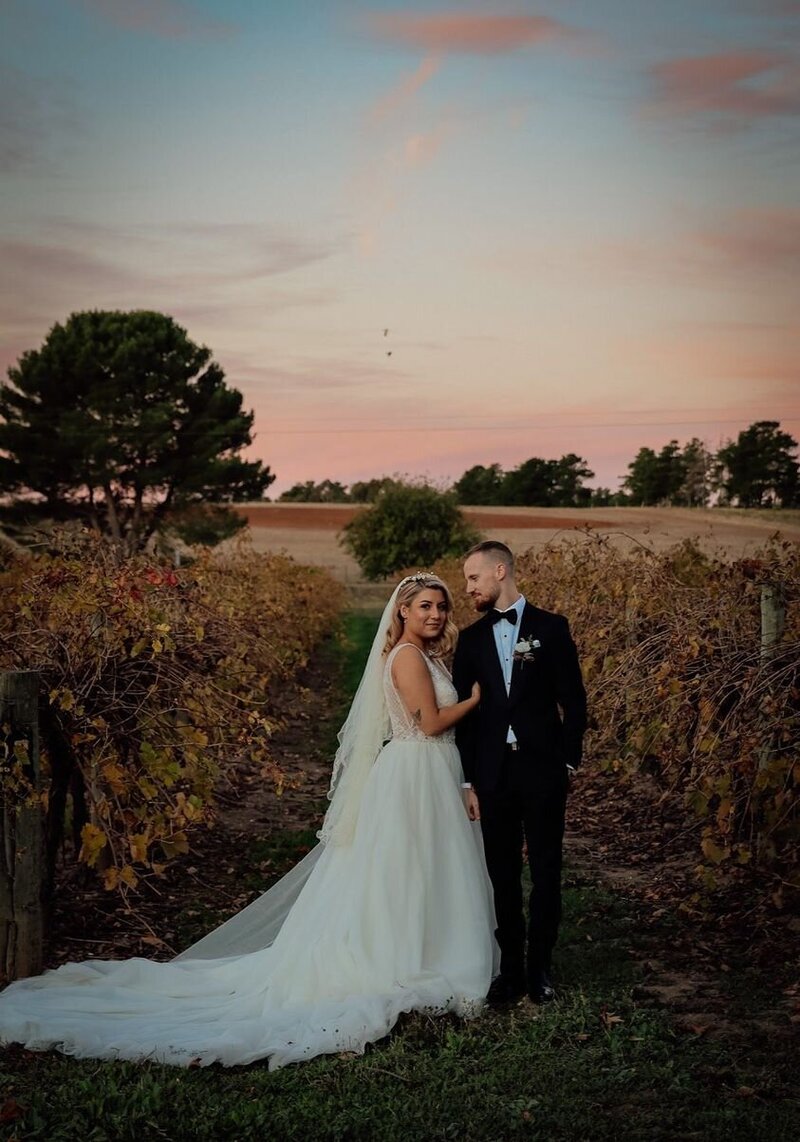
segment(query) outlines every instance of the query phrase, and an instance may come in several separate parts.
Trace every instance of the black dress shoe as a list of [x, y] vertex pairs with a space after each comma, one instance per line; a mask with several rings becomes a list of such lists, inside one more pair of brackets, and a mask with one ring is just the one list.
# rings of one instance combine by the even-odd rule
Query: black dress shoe
[[489, 989], [487, 1001], [490, 1006], [503, 1006], [514, 1002], [524, 996], [526, 989], [522, 981], [500, 975], [494, 979]]
[[555, 999], [555, 990], [551, 980], [547, 972], [543, 970], [533, 972], [529, 980], [528, 993], [530, 998], [534, 1003], [541, 1004], [549, 1003]]

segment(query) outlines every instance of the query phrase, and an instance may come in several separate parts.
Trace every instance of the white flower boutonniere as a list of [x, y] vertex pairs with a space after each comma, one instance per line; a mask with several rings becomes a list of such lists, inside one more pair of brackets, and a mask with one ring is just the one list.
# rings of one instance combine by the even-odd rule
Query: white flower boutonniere
[[513, 651], [513, 659], [522, 663], [535, 661], [536, 656], [535, 652], [542, 646], [538, 639], [529, 639], [520, 639], [516, 644]]

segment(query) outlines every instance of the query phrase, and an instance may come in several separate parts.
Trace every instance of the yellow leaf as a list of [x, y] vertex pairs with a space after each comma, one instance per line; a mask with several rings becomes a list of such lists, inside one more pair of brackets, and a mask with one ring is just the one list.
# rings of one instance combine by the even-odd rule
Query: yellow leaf
[[129, 844], [132, 861], [142, 862], [146, 861], [148, 848], [148, 840], [145, 834], [140, 833], [132, 835], [129, 839]]
[[131, 865], [126, 865], [120, 870], [119, 879], [133, 889], [137, 885], [138, 881], [135, 871]]
[[151, 643], [152, 648], [154, 653], [159, 654], [163, 649], [163, 644], [160, 638], [154, 638]]
[[81, 830], [81, 847], [79, 858], [91, 866], [95, 865], [100, 854], [107, 844], [107, 837], [104, 831], [91, 823], [87, 823]]
[[125, 770], [120, 766], [112, 762], [108, 762], [102, 766], [101, 772], [103, 776], [109, 784], [116, 795], [124, 791], [127, 783]]
[[75, 704], [75, 698], [72, 692], [69, 689], [66, 688], [52, 692], [56, 695], [58, 703], [62, 710], [68, 711], [74, 708]]

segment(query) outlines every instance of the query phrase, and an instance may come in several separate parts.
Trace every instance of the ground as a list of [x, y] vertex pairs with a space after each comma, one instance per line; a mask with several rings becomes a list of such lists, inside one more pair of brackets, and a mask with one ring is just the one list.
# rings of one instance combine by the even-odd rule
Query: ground
[[[796, 1038], [800, 1009], [795, 922], [765, 908], [756, 884], [743, 880], [714, 905], [683, 908], [692, 883], [697, 839], [656, 785], [625, 786], [591, 769], [580, 775], [569, 805], [564, 923], [556, 961], [559, 1000], [544, 1010], [526, 1002], [467, 1024], [453, 1018], [409, 1017], [363, 1057], [333, 1056], [274, 1073], [261, 1064], [229, 1070], [182, 1071], [167, 1067], [84, 1062], [10, 1048], [0, 1064], [0, 1138], [56, 1142], [247, 1139], [408, 1140], [603, 1142], [766, 1142], [800, 1135]], [[194, 836], [192, 850], [157, 888], [125, 906], [100, 889], [71, 890], [70, 876], [63, 882], [48, 962], [103, 955], [167, 958], [250, 900], [311, 847], [324, 808], [332, 748], [375, 619], [362, 615], [348, 619], [348, 641], [333, 640], [313, 659], [273, 748], [294, 782], [281, 798], [243, 759], [222, 792], [217, 826]]]
[[[560, 509], [468, 507], [464, 509], [467, 518], [489, 538], [502, 540], [516, 552], [543, 546], [549, 542], [577, 538], [587, 526], [610, 537], [613, 543], [626, 547], [640, 543], [659, 551], [687, 538], [697, 538], [702, 549], [735, 557], [751, 552], [779, 529], [786, 538], [800, 543], [800, 511], [745, 511], [736, 509], [637, 508]], [[337, 538], [343, 526], [362, 508], [353, 505], [276, 503], [240, 505], [236, 509], [247, 517], [255, 550], [285, 550], [300, 561], [327, 566], [337, 577], [349, 583], [358, 583], [362, 577], [357, 564], [340, 546]]]
[[[325, 805], [336, 732], [347, 709], [336, 660], [341, 644], [336, 638], [304, 673], [291, 709], [273, 743], [274, 756], [290, 780], [280, 797], [257, 769], [242, 760], [219, 791], [217, 820], [212, 830], [195, 834], [192, 851], [173, 866], [166, 884], [120, 908], [116, 896], [85, 882], [80, 893], [62, 891], [55, 918], [48, 964], [89, 956], [173, 955], [207, 930], [211, 918], [237, 911], [314, 844]], [[765, 1018], [777, 1035], [790, 1028], [792, 1017], [800, 1017], [798, 937], [800, 922], [795, 915], [774, 909], [755, 881], [743, 875], [717, 898], [687, 904], [696, 891], [700, 825], [690, 824], [678, 803], [644, 775], [623, 783], [617, 776], [593, 770], [590, 762], [578, 775], [571, 793], [565, 849], [572, 876], [623, 895], [656, 926], [664, 915], [681, 922], [689, 950], [673, 939], [657, 953], [647, 945], [647, 980], [639, 990], [669, 999], [677, 1014], [710, 1024], [722, 1016], [719, 1003], [702, 1012], [696, 1005], [726, 988], [729, 961], [743, 962], [772, 979], [775, 985]], [[371, 633], [372, 616], [353, 616], [350, 622]], [[691, 980], [703, 978], [702, 988], [694, 988]]]

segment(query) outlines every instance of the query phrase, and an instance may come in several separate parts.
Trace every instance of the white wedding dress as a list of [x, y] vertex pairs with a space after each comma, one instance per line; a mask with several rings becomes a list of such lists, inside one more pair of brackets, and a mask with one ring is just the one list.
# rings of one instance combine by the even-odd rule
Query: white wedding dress
[[[473, 1014], [479, 1012], [491, 981], [495, 959], [494, 917], [479, 831], [467, 818], [461, 793], [462, 770], [452, 731], [427, 738], [409, 716], [393, 684], [390, 665], [397, 654], [423, 653], [403, 643], [390, 652], [381, 673], [392, 734], [365, 776], [352, 835], [345, 843], [322, 842], [287, 877], [246, 910], [169, 963], [140, 959], [71, 963], [37, 977], [12, 983], [0, 996], [0, 1042], [18, 1042], [34, 1050], [54, 1048], [79, 1057], [234, 1065], [267, 1058], [272, 1068], [334, 1051], [358, 1051], [387, 1034], [401, 1013], [416, 1010]], [[455, 703], [457, 694], [443, 666], [426, 656], [439, 707]]]

